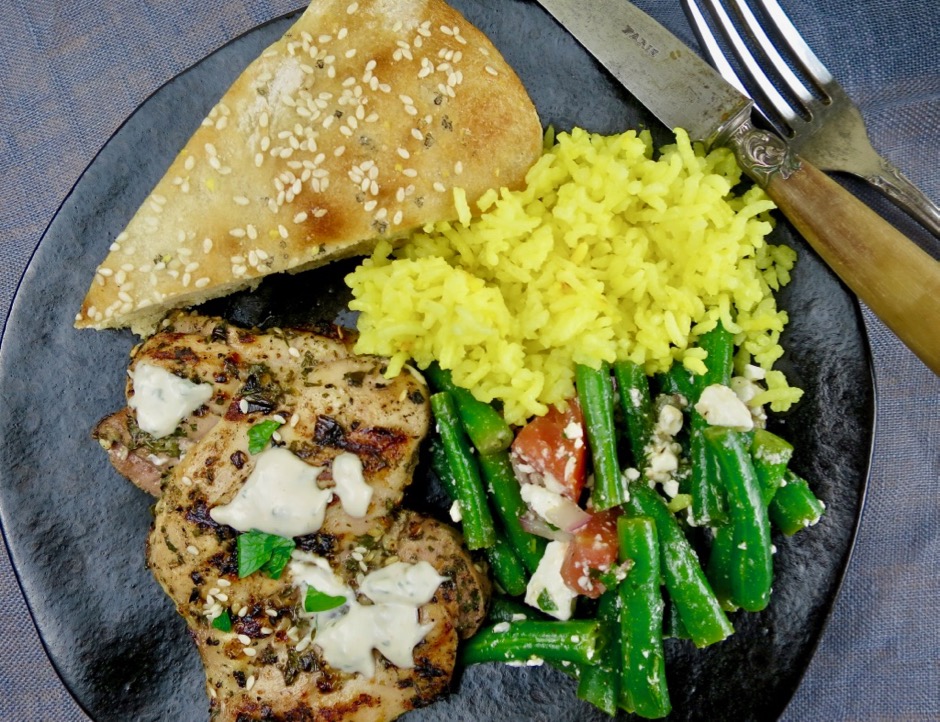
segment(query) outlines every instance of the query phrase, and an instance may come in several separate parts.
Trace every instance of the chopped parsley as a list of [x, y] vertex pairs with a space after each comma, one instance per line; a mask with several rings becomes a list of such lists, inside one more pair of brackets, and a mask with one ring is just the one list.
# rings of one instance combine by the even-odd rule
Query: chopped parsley
[[543, 589], [537, 599], [537, 606], [543, 611], [548, 612], [557, 611], [558, 607], [557, 606], [551, 597], [547, 589]]
[[260, 570], [272, 579], [279, 579], [290, 558], [290, 556], [296, 545], [292, 539], [270, 534], [253, 529], [239, 536], [237, 540], [238, 572], [240, 578], [244, 578], [255, 572]]
[[258, 423], [250, 427], [248, 431], [249, 447], [248, 446], [249, 453], [253, 455], [258, 454], [264, 450], [275, 432], [282, 424], [278, 421], [270, 419]]
[[333, 596], [322, 592], [312, 587], [308, 587], [306, 593], [304, 601], [304, 608], [306, 612], [315, 613], [328, 611], [339, 607], [346, 603], [347, 599], [343, 596]]
[[213, 619], [211, 624], [213, 628], [217, 629], [223, 632], [230, 632], [232, 629], [232, 621], [230, 616], [228, 610], [224, 610], [221, 615]]

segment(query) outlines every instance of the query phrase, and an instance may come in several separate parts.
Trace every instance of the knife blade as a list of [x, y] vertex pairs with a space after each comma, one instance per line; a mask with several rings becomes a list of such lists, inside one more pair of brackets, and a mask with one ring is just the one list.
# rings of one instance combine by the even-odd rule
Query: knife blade
[[826, 175], [793, 153], [779, 136], [751, 124], [751, 101], [726, 81], [682, 41], [640, 9], [625, 0], [537, 0], [541, 5], [599, 61], [615, 78], [669, 128], [684, 128], [691, 138], [712, 146], [729, 146], [743, 171], [762, 187], [823, 260], [935, 374], [940, 375], [940, 263]]

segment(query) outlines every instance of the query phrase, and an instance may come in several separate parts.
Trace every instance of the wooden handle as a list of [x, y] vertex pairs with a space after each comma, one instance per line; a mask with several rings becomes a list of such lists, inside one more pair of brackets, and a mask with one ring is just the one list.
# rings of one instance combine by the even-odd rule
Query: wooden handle
[[936, 374], [940, 375], [940, 264], [877, 214], [817, 168], [802, 159], [798, 168], [786, 177], [778, 173], [771, 173], [764, 184], [768, 194], [819, 255], [877, 316]]

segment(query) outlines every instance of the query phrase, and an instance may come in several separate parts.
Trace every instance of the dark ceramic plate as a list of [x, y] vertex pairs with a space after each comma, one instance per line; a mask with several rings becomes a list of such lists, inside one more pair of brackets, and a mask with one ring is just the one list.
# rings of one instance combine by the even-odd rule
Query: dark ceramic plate
[[[0, 391], [6, 418], [0, 450], [0, 514], [15, 568], [47, 652], [71, 693], [94, 720], [205, 720], [207, 707], [201, 668], [182, 621], [144, 567], [144, 547], [152, 500], [115, 474], [88, 432], [101, 416], [121, 406], [127, 355], [135, 339], [127, 332], [76, 332], [72, 318], [110, 241], [120, 231], [210, 107], [245, 65], [284, 31], [293, 18], [285, 17], [249, 32], [167, 84], [135, 113], [94, 160], [51, 224], [22, 281], [6, 328], [0, 359]], [[796, 447], [795, 468], [814, 481], [829, 510], [823, 523], [791, 539], [777, 538], [777, 578], [772, 604], [766, 612], [734, 618], [738, 632], [730, 640], [704, 651], [683, 643], [668, 642], [668, 669], [676, 719], [766, 719], [780, 715], [800, 680], [828, 616], [850, 552], [866, 483], [873, 427], [874, 396], [868, 351], [856, 302], [783, 223], [775, 240], [793, 245], [801, 255], [792, 283], [779, 297], [791, 316], [782, 368], [807, 394], [796, 410], [775, 422]], [[642, 125], [659, 128], [537, 5], [523, 1], [455, 0], [454, 4], [489, 35], [519, 73], [545, 121], [563, 130], [576, 124], [602, 133]], [[455, 696], [409, 716], [410, 720], [579, 720], [605, 717], [576, 700], [570, 680], [548, 668], [519, 669], [493, 665], [471, 669], [458, 682]], [[256, 292], [215, 304], [214, 309], [244, 323], [286, 323], [312, 317], [334, 318], [344, 310], [346, 263], [295, 277], [271, 279]]]

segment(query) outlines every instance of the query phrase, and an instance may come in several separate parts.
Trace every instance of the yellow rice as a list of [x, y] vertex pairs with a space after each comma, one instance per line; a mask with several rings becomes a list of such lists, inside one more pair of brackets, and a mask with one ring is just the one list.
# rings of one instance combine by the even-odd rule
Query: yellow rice
[[395, 375], [410, 358], [422, 369], [435, 359], [481, 400], [501, 400], [507, 421], [519, 424], [574, 395], [574, 365], [631, 358], [651, 374], [668, 369], [675, 360], [697, 373], [704, 371], [704, 351], [693, 347], [697, 337], [722, 321], [736, 336], [738, 366], [754, 362], [769, 371], [763, 402], [780, 411], [801, 396], [772, 365], [783, 352], [778, 342], [788, 315], [777, 308], [772, 292], [787, 283], [796, 255], [790, 248], [766, 244], [773, 204], [756, 186], [737, 197], [731, 192], [741, 173], [729, 151], [720, 148], [707, 154], [678, 129], [675, 144], [663, 148], [656, 159], [648, 132], [605, 137], [577, 129], [553, 139], [549, 131], [543, 156], [530, 171], [524, 191], [491, 191], [477, 202], [481, 214], [473, 220], [463, 192], [454, 192], [461, 220], [425, 228], [396, 250], [385, 241], [346, 280], [355, 295], [351, 307], [360, 312], [357, 351], [390, 356], [389, 375]]

